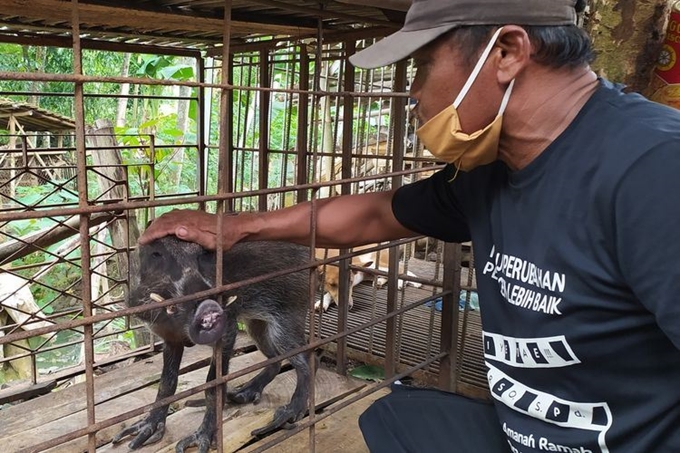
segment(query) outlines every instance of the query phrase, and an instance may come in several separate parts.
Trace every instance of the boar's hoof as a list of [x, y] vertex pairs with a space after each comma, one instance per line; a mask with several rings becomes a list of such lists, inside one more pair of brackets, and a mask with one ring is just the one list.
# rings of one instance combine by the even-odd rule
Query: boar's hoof
[[131, 435], [136, 437], [129, 443], [129, 449], [136, 449], [145, 445], [149, 445], [159, 441], [163, 436], [165, 432], [165, 417], [157, 417], [151, 415], [146, 418], [138, 421], [120, 432], [113, 437], [112, 442], [114, 444], [120, 443], [125, 438]]
[[227, 397], [229, 401], [239, 404], [244, 404], [249, 403], [258, 404], [261, 398], [261, 392], [250, 388], [244, 388], [242, 389], [237, 389], [236, 391], [227, 393]]
[[179, 441], [175, 448], [176, 453], [184, 453], [187, 448], [192, 447], [197, 447], [199, 453], [207, 453], [211, 447], [215, 445], [214, 440], [214, 433], [210, 434], [207, 433], [201, 428], [193, 434]]
[[264, 427], [254, 430], [251, 434], [256, 437], [261, 437], [279, 428], [292, 429], [295, 423], [296, 422], [303, 418], [306, 412], [304, 405], [299, 408], [293, 407], [294, 403], [288, 404], [290, 405], [280, 407], [276, 410], [273, 421]]

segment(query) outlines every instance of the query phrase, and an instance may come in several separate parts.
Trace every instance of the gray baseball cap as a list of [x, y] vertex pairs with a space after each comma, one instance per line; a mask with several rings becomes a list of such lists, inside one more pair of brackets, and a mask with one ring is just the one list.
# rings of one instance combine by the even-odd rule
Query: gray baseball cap
[[477, 25], [519, 25], [554, 26], [574, 24], [576, 20], [575, 6], [578, 0], [414, 0], [407, 13], [404, 26], [397, 32], [392, 34], [350, 57], [350, 62], [357, 67], [369, 69], [389, 65], [406, 58], [414, 52], [448, 31], [460, 26]]

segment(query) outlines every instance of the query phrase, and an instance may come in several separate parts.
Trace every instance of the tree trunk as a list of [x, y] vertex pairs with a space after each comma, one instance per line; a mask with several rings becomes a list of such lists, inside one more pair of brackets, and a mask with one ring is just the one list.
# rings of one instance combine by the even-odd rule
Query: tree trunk
[[[334, 170], [334, 158], [332, 155], [335, 151], [333, 131], [333, 119], [331, 116], [331, 100], [329, 96], [325, 96], [320, 99], [319, 115], [321, 126], [321, 152], [329, 155], [321, 157], [320, 181], [331, 181], [335, 179]], [[330, 91], [330, 62], [322, 62], [320, 82], [320, 90], [325, 91]], [[323, 198], [337, 194], [339, 187], [326, 186], [319, 189], [319, 196]]]
[[[183, 133], [181, 144], [184, 144], [186, 135], [188, 131], [188, 118], [190, 102], [189, 100], [181, 99], [178, 102], [177, 119], [176, 128]], [[175, 189], [179, 188], [181, 181], [182, 171], [185, 154], [185, 148], [178, 148], [173, 159], [176, 165], [176, 169], [173, 175], [172, 182], [172, 187]], [[179, 86], [179, 96], [183, 98], [191, 95], [192, 89], [188, 86]], [[191, 60], [188, 58], [183, 58], [178, 61], [179, 64], [191, 64]]]
[[[123, 127], [126, 123], [126, 113], [128, 102], [128, 98], [126, 97], [130, 91], [130, 84], [128, 83], [121, 84], [120, 94], [121, 96], [118, 100], [117, 112], [116, 119], [116, 127]], [[129, 69], [130, 63], [131, 53], [125, 53], [121, 71], [121, 77], [127, 77]]]
[[[36, 72], [45, 72], [45, 69], [47, 54], [46, 48], [39, 46], [35, 47], [35, 58], [30, 57], [29, 52], [30, 46], [22, 46], [22, 50], [25, 66]], [[42, 92], [43, 82], [33, 81], [30, 85], [30, 91], [32, 94], [27, 98], [27, 103], [37, 106], [39, 106], [40, 94]]]
[[591, 35], [598, 57], [592, 68], [600, 75], [612, 81], [626, 84], [631, 91], [644, 92], [650, 84], [651, 78], [664, 37], [669, 8], [669, 0], [590, 0], [584, 23], [584, 29]]
[[[122, 157], [119, 150], [115, 148], [116, 144], [113, 127], [110, 120], [97, 120], [94, 127], [88, 127], [87, 134], [88, 146], [101, 148], [91, 154], [93, 163], [97, 170], [97, 180], [102, 196], [102, 200], [125, 200], [127, 196], [127, 181], [122, 166]], [[113, 247], [119, 250], [127, 250], [129, 246], [136, 243], [139, 236], [139, 231], [136, 216], [132, 210], [127, 213], [127, 220], [123, 219], [112, 222], [108, 228]], [[129, 272], [127, 253], [116, 253], [119, 280], [127, 279]], [[150, 343], [150, 336], [145, 329], [135, 331], [136, 347]], [[126, 299], [128, 295], [126, 287], [124, 291]]]
[[[104, 200], [123, 200], [127, 199], [127, 193], [125, 173], [122, 168], [122, 157], [119, 150], [115, 149], [116, 145], [113, 127], [110, 120], [97, 120], [94, 127], [88, 127], [88, 146], [102, 148], [91, 153], [93, 164], [97, 167], [98, 179], [98, 184]], [[139, 236], [139, 232], [136, 218], [133, 211], [127, 213], [129, 223], [123, 219], [113, 222], [109, 228], [113, 246], [119, 249], [127, 249], [130, 244], [135, 244]], [[121, 276], [126, 276], [128, 271], [127, 258], [124, 254], [118, 254], [119, 271]]]

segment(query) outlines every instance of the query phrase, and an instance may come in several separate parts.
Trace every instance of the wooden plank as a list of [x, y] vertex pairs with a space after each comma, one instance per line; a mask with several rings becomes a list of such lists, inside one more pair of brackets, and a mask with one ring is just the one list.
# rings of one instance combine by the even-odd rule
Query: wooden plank
[[[100, 27], [111, 29], [120, 27], [133, 29], [142, 32], [146, 31], [167, 30], [190, 32], [202, 34], [211, 33], [221, 37], [223, 30], [223, 21], [218, 19], [169, 13], [153, 12], [128, 8], [120, 8], [109, 6], [85, 3], [80, 3], [78, 7], [80, 21], [84, 31], [89, 28]], [[48, 0], [31, 0], [29, 8], [26, 4], [26, 0], [0, 0], [0, 10], [4, 16], [14, 16], [34, 21], [45, 20], [47, 15], [52, 22], [70, 22], [72, 14], [72, 7], [71, 2]], [[232, 33], [250, 34], [254, 33], [289, 34], [311, 33], [315, 29], [270, 24], [238, 21], [232, 21]]]
[[[420, 363], [425, 359], [428, 348], [431, 355], [439, 352], [438, 340], [440, 328], [438, 320], [439, 313], [433, 313], [431, 308], [422, 306], [412, 309], [402, 315], [400, 353], [397, 368], [401, 370]], [[481, 337], [481, 320], [479, 311], [471, 311], [467, 313], [465, 333], [459, 336], [458, 351], [461, 351], [459, 382], [462, 386], [460, 392], [471, 396], [488, 398], [487, 370], [483, 357], [483, 347]], [[348, 338], [348, 357], [373, 364], [383, 365], [385, 352], [385, 324], [378, 324], [354, 334]], [[386, 312], [385, 293], [382, 289], [374, 292], [373, 286], [361, 284], [354, 289], [354, 307], [349, 315], [348, 324], [351, 329], [370, 320], [372, 311], [376, 317]], [[321, 327], [322, 336], [334, 335], [337, 331], [337, 309], [333, 309], [324, 315]], [[424, 369], [414, 373], [413, 377], [429, 384], [436, 383], [432, 378], [437, 376], [440, 364], [436, 362]], [[404, 302], [409, 303], [432, 294], [426, 287], [417, 288], [406, 286]], [[432, 343], [429, 342], [430, 319], [433, 315], [435, 320], [432, 326]], [[464, 317], [461, 317], [459, 328], [462, 329]], [[333, 344], [326, 348], [333, 351]], [[423, 261], [422, 265], [434, 265]], [[466, 342], [461, 352], [462, 341]], [[369, 345], [372, 346], [369, 356]]]
[[54, 379], [50, 381], [42, 382], [26, 387], [22, 387], [17, 389], [11, 388], [0, 393], [0, 405], [20, 400], [32, 398], [49, 393], [52, 390], [56, 387], [57, 383]]
[[[290, 402], [296, 383], [295, 370], [290, 370], [277, 376], [271, 384], [267, 386], [258, 405], [249, 404], [238, 406], [229, 406], [223, 411], [224, 429], [224, 452], [233, 452], [253, 440], [252, 431], [265, 425], [271, 420], [275, 409]], [[165, 435], [158, 443], [136, 450], [135, 453], [173, 452], [178, 441], [190, 435], [199, 427], [204, 415], [203, 408], [188, 407], [169, 416], [167, 422]], [[343, 377], [329, 370], [322, 368], [317, 371], [315, 386], [315, 400], [318, 407], [322, 407], [358, 390], [365, 385], [362, 381], [350, 378]], [[111, 445], [106, 445], [96, 451], [104, 453], [113, 453], [121, 450]]]
[[[383, 388], [356, 402], [317, 423], [315, 429], [315, 451], [326, 453], [365, 453], [369, 452], [358, 425], [358, 418], [374, 401], [390, 393], [389, 389]], [[309, 431], [305, 430], [282, 442], [275, 447], [276, 453], [297, 453], [309, 450]], [[265, 444], [270, 439], [264, 439], [241, 450], [244, 453], [250, 453]]]
[[[87, 413], [85, 409], [57, 419], [52, 420], [44, 424], [0, 439], [3, 446], [2, 451], [17, 451], [83, 428], [87, 426]], [[96, 423], [119, 415], [125, 412], [151, 403], [155, 401], [157, 390], [156, 386], [148, 386], [96, 405], [95, 411]], [[195, 387], [205, 382], [207, 374], [207, 366], [180, 376], [178, 382], [178, 392]], [[140, 416], [122, 423], [116, 424], [97, 432], [97, 445], [103, 445], [109, 443], [112, 437], [126, 426], [144, 416]], [[242, 369], [264, 360], [264, 356], [256, 351], [251, 353], [233, 358], [233, 369]], [[82, 437], [47, 451], [69, 453], [87, 450], [88, 442], [87, 437]], [[234, 380], [234, 385], [238, 385], [253, 377], [257, 373], [254, 372]], [[173, 404], [173, 409], [180, 411], [184, 408], [186, 398]], [[202, 394], [192, 396], [188, 399], [200, 398]], [[52, 410], [44, 411], [50, 413]]]
[[[54, 420], [73, 414], [86, 408], [86, 402], [84, 396], [85, 383], [80, 383], [70, 387], [2, 410], [2, 418], [3, 422], [0, 428], [0, 439], [37, 427], [44, 425]], [[135, 363], [129, 366], [116, 369], [95, 378], [95, 405], [119, 396], [158, 382], [162, 367], [162, 354], [158, 354], [153, 357]], [[203, 345], [185, 349], [181, 367], [188, 367], [211, 356], [212, 349]], [[244, 332], [237, 337], [236, 349], [241, 350], [252, 345], [252, 341]], [[47, 406], [50, 411], [44, 411]]]

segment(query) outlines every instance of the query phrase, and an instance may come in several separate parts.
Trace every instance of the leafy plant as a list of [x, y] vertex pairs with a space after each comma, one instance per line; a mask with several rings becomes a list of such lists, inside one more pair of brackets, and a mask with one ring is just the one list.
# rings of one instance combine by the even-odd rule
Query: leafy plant
[[348, 373], [355, 378], [366, 380], [378, 382], [385, 379], [385, 373], [384, 368], [378, 366], [370, 365], [362, 365], [353, 369]]

